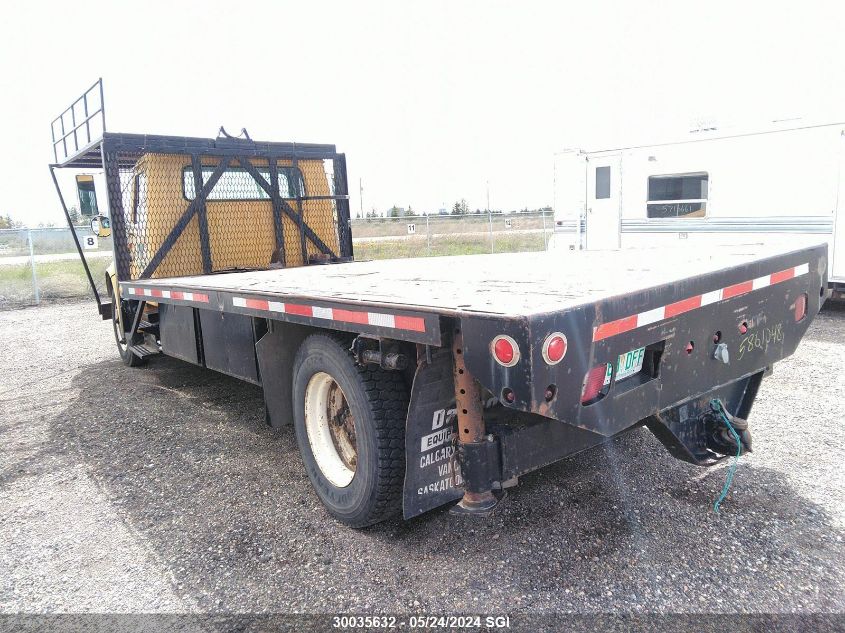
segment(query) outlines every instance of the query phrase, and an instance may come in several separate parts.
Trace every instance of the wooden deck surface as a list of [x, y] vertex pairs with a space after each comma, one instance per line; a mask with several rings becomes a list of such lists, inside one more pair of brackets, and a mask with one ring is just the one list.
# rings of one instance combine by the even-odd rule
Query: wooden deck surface
[[235, 272], [187, 277], [146, 280], [132, 283], [144, 287], [171, 287], [200, 290], [212, 290], [260, 296], [294, 297], [328, 301], [381, 304], [447, 314], [470, 312], [512, 316], [558, 311], [602, 299], [743, 265], [753, 261], [801, 249], [802, 245], [772, 246], [750, 243], [705, 251], [676, 248], [599, 251], [563, 251], [382, 260], [259, 271]]

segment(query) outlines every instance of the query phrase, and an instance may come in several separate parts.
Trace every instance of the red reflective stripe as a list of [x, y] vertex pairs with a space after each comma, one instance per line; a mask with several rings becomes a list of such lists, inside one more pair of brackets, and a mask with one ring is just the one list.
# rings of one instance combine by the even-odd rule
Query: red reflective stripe
[[701, 295], [692, 297], [667, 305], [665, 308], [664, 318], [667, 319], [692, 310], [701, 307]]
[[751, 291], [753, 288], [753, 281], [748, 281], [723, 288], [722, 298], [726, 299], [741, 295]]
[[594, 332], [593, 340], [597, 341], [637, 328], [637, 315], [633, 315], [622, 319], [599, 325]]
[[245, 302], [245, 307], [250, 308], [262, 310], [269, 310], [269, 305], [266, 300], [246, 299]]
[[163, 295], [162, 291], [158, 289], [152, 289], [151, 292], [151, 296], [158, 297], [162, 297]]
[[171, 294], [171, 298], [174, 299], [180, 300], [184, 300], [184, 296], [182, 291], [172, 291]]
[[425, 332], [425, 322], [423, 318], [417, 317], [401, 316], [397, 315], [394, 318], [396, 328], [406, 330], [421, 332]]
[[794, 267], [788, 269], [771, 274], [771, 284], [779, 283], [790, 279], [794, 277], [795, 271]]
[[353, 311], [334, 308], [333, 310], [333, 314], [336, 320], [360, 324], [368, 324], [368, 312]]
[[[707, 297], [711, 303], [736, 297], [754, 291], [754, 280], [750, 280], [717, 290], [678, 301], [662, 307], [664, 317], [657, 319], [656, 317], [660, 307], [641, 313], [594, 327], [593, 341], [598, 341], [639, 327], [638, 322], [639, 317], [643, 317], [643, 326], [665, 320], [701, 307], [704, 296], [717, 294], [718, 298]], [[800, 269], [802, 275], [810, 265], [804, 264], [802, 265], [773, 273], [768, 276], [769, 284], [757, 286], [760, 288], [779, 283], [796, 277], [796, 270]]]
[[311, 306], [300, 305], [294, 304], [285, 304], [285, 312], [289, 314], [311, 317], [313, 315]]

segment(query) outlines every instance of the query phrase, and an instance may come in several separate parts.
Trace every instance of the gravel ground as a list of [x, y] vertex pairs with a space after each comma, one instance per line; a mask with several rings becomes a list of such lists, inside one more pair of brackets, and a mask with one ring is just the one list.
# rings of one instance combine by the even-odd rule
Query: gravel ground
[[118, 360], [109, 323], [99, 321], [93, 307], [87, 303], [0, 312], [0, 332], [5, 348], [0, 360], [0, 612], [409, 612], [550, 611], [561, 612], [832, 613], [845, 611], [845, 427], [843, 423], [845, 336], [845, 311], [841, 306], [821, 313], [796, 355], [777, 365], [773, 376], [765, 381], [751, 419], [755, 453], [741, 460], [732, 493], [717, 516], [711, 507], [725, 480], [725, 467], [702, 469], [674, 460], [645, 429], [524, 478], [492, 519], [468, 519], [436, 511], [409, 522], [394, 521], [363, 531], [352, 531], [332, 521], [312, 493], [298, 455], [292, 428], [273, 433], [264, 423], [261, 393], [256, 387], [167, 358], [156, 359], [143, 369], [127, 369]]

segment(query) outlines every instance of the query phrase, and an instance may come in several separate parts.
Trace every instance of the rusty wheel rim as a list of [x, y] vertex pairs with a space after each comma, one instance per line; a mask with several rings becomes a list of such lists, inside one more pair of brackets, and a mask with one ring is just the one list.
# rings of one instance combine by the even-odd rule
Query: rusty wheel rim
[[324, 372], [317, 372], [310, 379], [305, 391], [305, 425], [311, 450], [319, 469], [329, 482], [338, 487], [346, 487], [352, 482], [357, 468], [357, 438], [355, 428], [355, 421], [342, 388], [330, 375]]

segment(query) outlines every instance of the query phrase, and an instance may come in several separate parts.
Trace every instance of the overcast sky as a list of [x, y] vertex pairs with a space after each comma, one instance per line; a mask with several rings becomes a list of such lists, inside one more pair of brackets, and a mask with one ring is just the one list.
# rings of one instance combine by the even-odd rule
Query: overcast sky
[[435, 211], [464, 197], [471, 208], [484, 208], [488, 180], [493, 209], [536, 208], [553, 203], [553, 152], [578, 145], [593, 148], [681, 136], [701, 119], [722, 126], [795, 117], [845, 121], [845, 3], [839, 2], [441, 2], [186, 2], [127, 2], [10, 3], [0, 22], [0, 211], [31, 224], [63, 221], [47, 167], [51, 159], [49, 122], [100, 75], [105, 83], [108, 130], [213, 137], [221, 124], [233, 131], [245, 126], [256, 140], [335, 143], [347, 155], [353, 211], [359, 210], [358, 183], [362, 179], [364, 210], [412, 205], [417, 211]]

